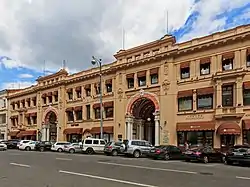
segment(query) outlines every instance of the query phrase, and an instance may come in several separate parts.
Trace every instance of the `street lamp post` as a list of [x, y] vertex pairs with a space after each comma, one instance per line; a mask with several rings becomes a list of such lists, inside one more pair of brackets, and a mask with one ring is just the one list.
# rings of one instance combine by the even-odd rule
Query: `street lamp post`
[[99, 60], [93, 56], [92, 57], [92, 62], [91, 60], [92, 65], [96, 65], [98, 62], [99, 70], [100, 86], [99, 84], [100, 91], [99, 89], [100, 97], [100, 129], [101, 139], [103, 139], [103, 109], [102, 104], [103, 106], [102, 95], [102, 63], [100, 58]]

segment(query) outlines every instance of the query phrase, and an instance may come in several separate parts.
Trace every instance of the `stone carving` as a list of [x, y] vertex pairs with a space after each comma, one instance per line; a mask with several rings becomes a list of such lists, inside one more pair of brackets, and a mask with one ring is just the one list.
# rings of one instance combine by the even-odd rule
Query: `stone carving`
[[119, 88], [117, 92], [119, 100], [121, 101], [123, 96], [123, 92], [122, 88]]
[[169, 142], [169, 132], [167, 130], [163, 130], [163, 144], [168, 144]]
[[169, 91], [170, 85], [170, 81], [165, 79], [162, 84], [162, 89], [163, 87], [164, 94], [167, 94], [168, 89]]
[[142, 88], [140, 91], [140, 96], [143, 97], [145, 93], [145, 92]]
[[168, 64], [167, 62], [164, 66], [164, 75], [166, 75], [167, 77], [169, 69]]

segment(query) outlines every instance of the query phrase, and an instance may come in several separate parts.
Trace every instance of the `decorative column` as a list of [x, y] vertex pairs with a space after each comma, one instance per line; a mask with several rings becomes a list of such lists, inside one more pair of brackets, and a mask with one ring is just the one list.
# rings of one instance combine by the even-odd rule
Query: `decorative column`
[[139, 139], [142, 140], [144, 139], [144, 119], [143, 121], [142, 119], [138, 121], [139, 133]]
[[127, 128], [126, 135], [126, 139], [130, 140], [131, 138], [132, 140], [133, 134], [133, 127], [134, 117], [132, 116], [127, 116], [126, 119], [126, 130]]
[[159, 146], [160, 144], [160, 116], [159, 112], [155, 112], [154, 114], [155, 118], [155, 146]]
[[217, 108], [222, 106], [222, 85], [221, 80], [217, 80], [216, 85], [216, 108]]
[[238, 77], [236, 81], [236, 94], [237, 98], [236, 102], [237, 106], [243, 106], [243, 93], [242, 78], [240, 77]]
[[55, 122], [55, 123], [57, 131], [56, 139], [57, 143], [60, 139], [59, 136], [60, 136], [60, 132], [61, 128], [58, 124], [58, 121]]
[[46, 126], [43, 122], [42, 127], [42, 141], [46, 141]]
[[46, 139], [47, 137], [46, 141], [50, 141], [50, 124], [47, 124], [46, 127]]

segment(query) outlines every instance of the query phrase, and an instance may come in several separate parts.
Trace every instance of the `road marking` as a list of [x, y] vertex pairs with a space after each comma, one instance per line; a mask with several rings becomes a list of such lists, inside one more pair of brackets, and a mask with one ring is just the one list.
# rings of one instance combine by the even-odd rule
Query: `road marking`
[[56, 160], [62, 160], [67, 161], [71, 161], [73, 159], [65, 158], [56, 158]]
[[67, 174], [80, 176], [92, 178], [97, 179], [110, 181], [120, 183], [132, 185], [136, 186], [147, 187], [158, 187], [156, 186], [150, 185], [138, 183], [133, 182], [129, 181], [121, 180], [110, 178], [98, 176], [86, 174], [81, 173], [77, 173], [68, 171], [59, 170], [59, 173], [63, 173]]
[[244, 177], [237, 176], [235, 177], [239, 179], [250, 180], [250, 177]]
[[177, 161], [173, 160], [173, 162], [171, 159], [171, 161], [157, 160], [150, 160], [148, 161], [159, 163], [169, 164], [174, 163], [179, 163], [183, 161], [179, 161], [175, 160]]
[[15, 156], [19, 156], [23, 154], [21, 154], [15, 153], [11, 153], [8, 155]]
[[21, 164], [15, 163], [10, 163], [10, 165], [18, 166], [23, 167], [30, 168], [32, 166], [28, 165]]
[[169, 169], [163, 168], [159, 168], [147, 167], [135, 165], [120, 164], [116, 163], [103, 162], [99, 162], [97, 163], [109, 165], [113, 165], [125, 167], [137, 168], [142, 169], [156, 170], [161, 171], [176, 172], [180, 173], [195, 174], [199, 174], [196, 172], [191, 171], [179, 170]]

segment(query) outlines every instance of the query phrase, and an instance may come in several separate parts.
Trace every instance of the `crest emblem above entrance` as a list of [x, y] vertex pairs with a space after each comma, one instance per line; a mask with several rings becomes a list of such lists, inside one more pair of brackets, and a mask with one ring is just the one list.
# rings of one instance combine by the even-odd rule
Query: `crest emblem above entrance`
[[139, 92], [141, 97], [143, 97], [145, 93], [146, 92], [142, 89], [141, 88], [140, 92]]

